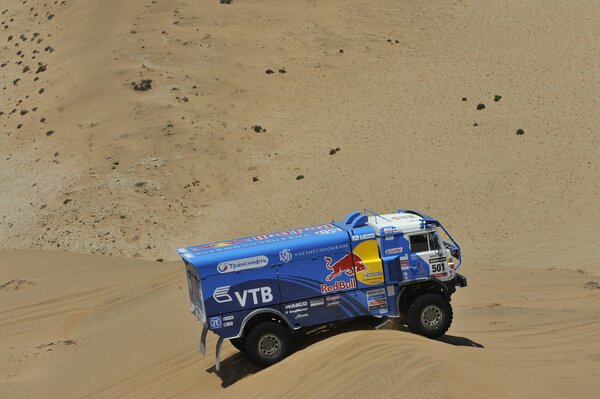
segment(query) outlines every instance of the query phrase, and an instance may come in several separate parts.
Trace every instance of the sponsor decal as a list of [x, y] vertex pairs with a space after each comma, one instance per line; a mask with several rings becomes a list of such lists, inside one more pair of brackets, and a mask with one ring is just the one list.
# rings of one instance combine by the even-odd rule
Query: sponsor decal
[[339, 244], [335, 245], [326, 247], [318, 248], [307, 250], [296, 252], [295, 251], [294, 256], [298, 257], [298, 256], [302, 257], [305, 256], [325, 253], [330, 252], [334, 252], [340, 250], [348, 250], [350, 245], [346, 244]]
[[229, 292], [230, 286], [223, 286], [215, 289], [213, 293], [213, 299], [218, 303], [225, 303], [230, 302], [232, 301], [232, 297], [230, 296], [228, 292]]
[[222, 262], [217, 265], [218, 273], [227, 273], [251, 269], [260, 268], [264, 267], [268, 265], [268, 258], [265, 256], [255, 256], [257, 257], [252, 257]]
[[395, 248], [390, 248], [385, 250], [385, 254], [388, 255], [396, 254], [401, 253], [402, 253], [403, 249], [403, 247], [399, 247]]
[[209, 324], [211, 329], [220, 329], [222, 326], [222, 321], [221, 316], [217, 316], [209, 318]]
[[394, 296], [395, 294], [395, 289], [393, 285], [389, 285], [391, 286], [387, 286], [387, 295], [390, 296]]
[[338, 300], [340, 299], [340, 295], [331, 295], [326, 297], [326, 301], [333, 301]]
[[323, 293], [330, 293], [342, 290], [344, 290], [356, 288], [356, 281], [353, 277], [351, 280], [347, 282], [343, 281], [338, 281], [333, 284], [334, 285], [322, 284], [320, 286], [322, 294]]
[[431, 258], [429, 259], [429, 263], [435, 263], [444, 262], [446, 261], [446, 257], [434, 257], [436, 258]]
[[365, 240], [356, 246], [353, 252], [356, 275], [357, 280], [361, 283], [367, 285], [379, 285], [384, 282], [382, 262], [380, 256], [379, 246], [376, 240]]
[[304, 302], [300, 302], [291, 304], [286, 304], [284, 305], [285, 309], [289, 310], [308, 306], [308, 302], [306, 301], [302, 301]]
[[441, 273], [437, 273], [432, 276], [438, 278], [446, 276], [448, 274], [445, 272]]
[[231, 321], [227, 322], [225, 322], [223, 323], [223, 327], [229, 327], [233, 326], [234, 323]]
[[368, 270], [362, 261], [360, 257], [356, 255], [351, 252], [349, 252], [336, 262], [332, 264], [332, 258], [328, 257], [324, 257], [326, 264], [326, 268], [330, 270], [330, 274], [326, 277], [326, 281], [330, 281], [340, 276], [343, 272], [348, 276], [353, 276], [355, 271], [355, 264], [356, 266], [356, 272], [364, 271]]
[[404, 271], [403, 274], [403, 278], [404, 280], [408, 280], [408, 272]]
[[[247, 302], [250, 301], [254, 305], [263, 304], [272, 302], [274, 298], [270, 287], [261, 287], [259, 288], [247, 289], [240, 292], [234, 292], [234, 294], [241, 307], [245, 307]], [[223, 286], [215, 289], [213, 293], [213, 297], [217, 303], [225, 303], [233, 301], [233, 299], [229, 293], [230, 286]]]
[[[387, 313], [387, 298], [384, 287], [378, 289], [366, 291], [366, 298], [369, 311], [373, 312], [382, 313]], [[384, 312], [381, 311], [384, 310]]]
[[305, 232], [314, 231], [318, 232], [327, 229], [331, 229], [335, 227], [331, 224], [312, 226], [296, 229], [273, 233], [265, 235], [257, 235], [250, 238], [256, 240], [263, 240], [268, 239], [273, 237], [277, 237], [295, 235], [299, 235]]
[[340, 305], [340, 301], [338, 300], [335, 301], [327, 302], [326, 307], [340, 306], [338, 305]]
[[315, 234], [320, 235], [324, 235], [333, 234], [341, 230], [337, 229], [339, 228], [335, 228], [333, 229], [329, 229], [319, 230], [315, 232]]
[[359, 240], [359, 236], [355, 235], [352, 236], [352, 241], [357, 241]]
[[302, 301], [300, 302], [288, 304], [284, 304], [284, 308], [286, 309], [285, 313], [288, 314], [297, 314], [305, 312], [307, 312], [308, 308], [308, 301]]
[[359, 236], [360, 240], [364, 240], [373, 239], [375, 238], [375, 234], [373, 233], [367, 233], [369, 234], [364, 234]]
[[304, 317], [308, 317], [308, 313], [304, 313], [300, 314], [296, 314], [295, 316], [295, 319], [304, 318]]
[[318, 299], [314, 299], [310, 300], [310, 305], [311, 307], [320, 306], [324, 305], [324, 299], [322, 298]]
[[385, 236], [385, 240], [388, 241], [390, 241], [394, 239], [394, 236]]
[[227, 316], [223, 316], [222, 319], [224, 321], [229, 321], [234, 320], [234, 315], [229, 315]]
[[323, 230], [332, 230], [336, 227], [330, 224], [311, 226], [263, 235], [258, 235], [249, 237], [209, 244], [186, 248], [184, 250], [195, 252], [205, 252], [210, 249], [221, 250], [233, 245], [240, 247], [250, 246], [257, 241], [261, 241], [269, 239], [274, 242], [282, 240], [295, 238], [303, 236], [303, 233], [310, 232], [315, 232], [315, 234]]
[[391, 234], [392, 232], [392, 228], [390, 227], [385, 227], [383, 228], [384, 234]]
[[284, 263], [287, 263], [292, 260], [293, 255], [289, 249], [285, 249], [281, 251], [280, 250], [279, 257], [280, 261]]

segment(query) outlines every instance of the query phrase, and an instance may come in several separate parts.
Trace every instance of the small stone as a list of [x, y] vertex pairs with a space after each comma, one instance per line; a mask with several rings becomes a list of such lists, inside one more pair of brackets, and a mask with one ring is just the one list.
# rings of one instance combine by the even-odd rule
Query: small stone
[[162, 262], [165, 260], [162, 258], [157, 258], [156, 261], [158, 262]]
[[496, 102], [501, 101], [499, 100], [503, 97], [499, 95], [495, 95], [494, 98], [494, 102]]
[[265, 74], [268, 74], [269, 75], [274, 73], [275, 72], [271, 69], [267, 69], [266, 71], [265, 69]]
[[521, 129], [519, 129], [516, 131], [516, 135], [523, 135], [525, 133], [523, 129], [519, 128]]
[[140, 181], [135, 183], [135, 187], [142, 187], [146, 185], [148, 183], [144, 181]]
[[50, 136], [56, 132], [53, 130], [49, 130], [46, 132], [46, 136]]
[[266, 130], [262, 128], [263, 127], [259, 125], [255, 125], [250, 128], [256, 133], [261, 133], [266, 131]]
[[278, 71], [280, 74], [284, 74], [288, 72], [284, 69], [286, 68], [281, 68], [283, 69], [279, 69]]
[[340, 151], [341, 150], [338, 146], [337, 148], [331, 149], [329, 153], [329, 155], [333, 155]]
[[132, 85], [134, 90], [137, 91], [146, 91], [151, 89], [152, 87], [152, 80], [150, 79], [143, 79], [138, 82], [132, 82], [131, 85]]
[[462, 97], [462, 101], [465, 102], [467, 101], [467, 97]]
[[252, 181], [255, 182], [259, 181], [259, 178], [257, 176], [253, 176], [255, 177], [252, 177]]
[[296, 178], [296, 180], [300, 180], [304, 179], [304, 175], [298, 175]]
[[339, 53], [342, 54], [344, 53], [344, 50], [343, 49], [339, 49]]
[[485, 104], [481, 103], [479, 103], [476, 108], [477, 110], [481, 110], [485, 109]]
[[474, 125], [472, 126], [477, 127], [478, 125], [478, 123], [476, 122], [472, 124]]

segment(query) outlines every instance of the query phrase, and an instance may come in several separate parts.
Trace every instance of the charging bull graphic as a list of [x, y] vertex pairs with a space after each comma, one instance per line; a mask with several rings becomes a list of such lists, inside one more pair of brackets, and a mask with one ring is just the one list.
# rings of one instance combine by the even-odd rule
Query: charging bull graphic
[[348, 253], [335, 263], [331, 264], [333, 258], [329, 257], [324, 257], [326, 263], [326, 267], [332, 272], [326, 277], [326, 281], [331, 281], [345, 272], [347, 276], [353, 276], [355, 272], [355, 266], [356, 268], [356, 272], [367, 271], [368, 269], [364, 263], [361, 257], [352, 253]]

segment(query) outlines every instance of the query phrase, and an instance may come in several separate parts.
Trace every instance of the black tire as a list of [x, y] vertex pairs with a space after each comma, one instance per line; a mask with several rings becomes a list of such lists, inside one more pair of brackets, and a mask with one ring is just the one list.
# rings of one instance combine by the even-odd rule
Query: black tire
[[267, 321], [256, 325], [246, 334], [245, 347], [247, 356], [252, 363], [261, 368], [269, 366], [278, 362], [284, 358], [289, 354], [291, 347], [291, 335], [289, 329], [285, 326], [275, 321]]
[[238, 351], [243, 352], [245, 351], [245, 342], [243, 338], [241, 337], [239, 338], [234, 338], [230, 340], [230, 342]]
[[436, 338], [445, 334], [450, 327], [453, 317], [453, 312], [449, 301], [441, 295], [432, 293], [427, 293], [418, 297], [410, 304], [407, 316], [407, 323], [409, 330], [413, 333], [421, 335], [430, 338]]

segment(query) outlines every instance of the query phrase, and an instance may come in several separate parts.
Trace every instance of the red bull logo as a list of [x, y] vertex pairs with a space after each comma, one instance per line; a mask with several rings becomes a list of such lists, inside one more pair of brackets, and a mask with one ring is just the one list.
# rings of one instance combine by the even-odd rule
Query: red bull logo
[[353, 278], [348, 281], [336, 281], [333, 285], [321, 284], [320, 287], [322, 293], [327, 294], [339, 291], [353, 289], [357, 287], [356, 279]]
[[326, 277], [326, 281], [330, 281], [334, 279], [344, 273], [348, 276], [353, 276], [355, 272], [366, 271], [368, 270], [361, 257], [350, 252], [342, 257], [342, 258], [335, 263], [331, 264], [333, 258], [325, 257], [326, 265], [327, 269], [331, 271], [329, 275]]

